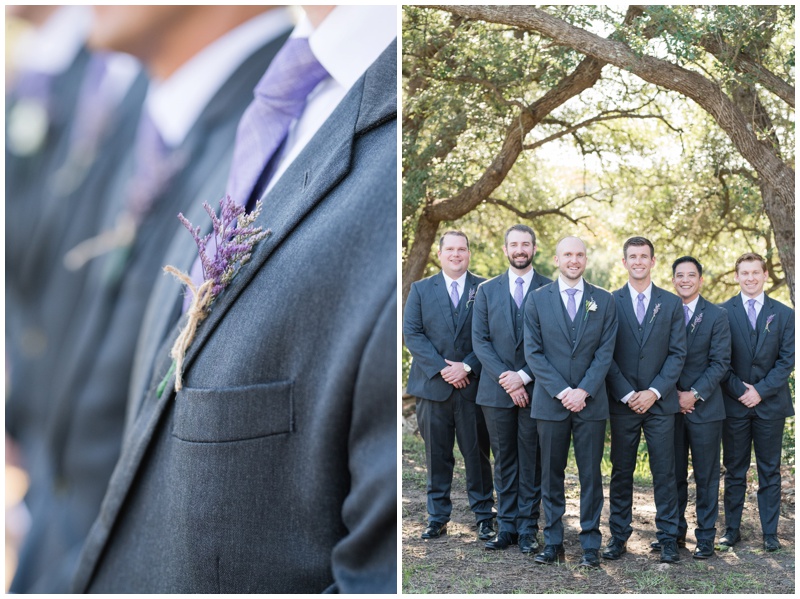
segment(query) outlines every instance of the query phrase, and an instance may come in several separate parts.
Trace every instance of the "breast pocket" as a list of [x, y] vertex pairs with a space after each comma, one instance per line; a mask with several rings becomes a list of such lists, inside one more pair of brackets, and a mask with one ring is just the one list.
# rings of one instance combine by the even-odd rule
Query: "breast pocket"
[[290, 433], [294, 431], [293, 381], [281, 381], [242, 387], [215, 389], [184, 388], [177, 393], [175, 415], [172, 434], [181, 440], [193, 442], [232, 442]]

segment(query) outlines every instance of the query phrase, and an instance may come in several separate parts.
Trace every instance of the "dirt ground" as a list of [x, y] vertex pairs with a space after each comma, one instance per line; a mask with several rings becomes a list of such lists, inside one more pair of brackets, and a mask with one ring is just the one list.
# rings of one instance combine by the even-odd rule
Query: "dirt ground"
[[[477, 536], [473, 517], [468, 507], [463, 472], [458, 462], [452, 492], [453, 510], [447, 536], [432, 540], [419, 539], [426, 525], [424, 456], [404, 448], [403, 455], [402, 537], [403, 593], [778, 593], [795, 594], [795, 542], [794, 477], [788, 467], [783, 478], [784, 489], [779, 531], [782, 549], [773, 553], [764, 552], [756, 502], [757, 484], [749, 488], [741, 529], [743, 541], [730, 551], [719, 552], [710, 560], [695, 560], [691, 556], [695, 543], [693, 532], [693, 485], [690, 481], [689, 532], [686, 548], [680, 549], [681, 562], [674, 564], [660, 564], [659, 553], [650, 551], [649, 543], [655, 539], [655, 508], [650, 487], [635, 487], [632, 537], [628, 540], [628, 553], [617, 561], [602, 560], [601, 569], [587, 572], [576, 567], [581, 555], [579, 540], [579, 492], [576, 475], [567, 475], [566, 548], [566, 563], [549, 566], [535, 564], [530, 556], [522, 555], [515, 545], [504, 551], [486, 551]], [[604, 513], [600, 524], [606, 544], [608, 532], [608, 483], [606, 479]], [[717, 526], [719, 535], [724, 531], [724, 521], [721, 513]], [[539, 525], [544, 526], [542, 514]]]

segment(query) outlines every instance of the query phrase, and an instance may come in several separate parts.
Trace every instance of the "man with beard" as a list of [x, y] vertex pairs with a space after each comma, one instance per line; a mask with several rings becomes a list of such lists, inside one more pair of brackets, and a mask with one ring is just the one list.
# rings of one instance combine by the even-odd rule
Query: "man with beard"
[[552, 281], [533, 270], [532, 261], [537, 249], [535, 234], [530, 227], [518, 223], [506, 231], [503, 251], [510, 264], [508, 271], [482, 284], [476, 296], [472, 327], [473, 350], [482, 364], [482, 375], [479, 381], [476, 402], [481, 408], [486, 422], [495, 463], [495, 487], [498, 499], [498, 535], [484, 545], [487, 550], [505, 549], [518, 541], [520, 550], [524, 555], [538, 550], [537, 536], [539, 509], [541, 498], [541, 469], [535, 420], [530, 417], [528, 408], [533, 387], [533, 376], [525, 361], [523, 346], [523, 317], [525, 302], [529, 293]]
[[556, 247], [555, 263], [560, 273], [557, 281], [534, 292], [525, 307], [525, 358], [535, 377], [531, 414], [537, 424], [542, 459], [542, 500], [546, 521], [544, 530], [545, 550], [534, 558], [540, 564], [554, 563], [564, 556], [562, 518], [565, 511], [564, 480], [570, 441], [572, 436], [580, 483], [580, 541], [583, 551], [580, 567], [599, 568], [598, 552], [601, 544], [600, 519], [603, 503], [602, 477], [600, 467], [603, 454], [606, 420], [609, 414], [605, 377], [612, 361], [617, 331], [617, 318], [614, 300], [609, 292], [588, 283], [583, 277], [587, 262], [586, 246], [578, 237], [565, 237]]

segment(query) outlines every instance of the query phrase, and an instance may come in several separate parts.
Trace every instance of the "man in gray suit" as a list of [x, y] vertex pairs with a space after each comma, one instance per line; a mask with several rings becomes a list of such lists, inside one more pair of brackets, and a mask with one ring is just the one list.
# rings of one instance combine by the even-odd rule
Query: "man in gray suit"
[[552, 281], [533, 270], [532, 263], [537, 248], [534, 230], [524, 225], [513, 225], [505, 234], [503, 251], [510, 264], [508, 271], [480, 285], [476, 295], [472, 325], [472, 340], [474, 352], [482, 366], [476, 400], [485, 418], [495, 463], [494, 484], [498, 499], [497, 518], [498, 536], [484, 545], [489, 550], [504, 549], [518, 541], [521, 553], [528, 554], [538, 550], [537, 540], [539, 509], [541, 498], [541, 469], [536, 421], [532, 419], [528, 408], [533, 387], [533, 376], [525, 361], [523, 346], [523, 312], [527, 294]]
[[747, 484], [747, 475], [751, 461], [751, 452], [755, 453], [759, 484], [758, 503], [764, 549], [770, 553], [781, 547], [777, 534], [781, 497], [781, 481], [780, 466], [785, 418], [794, 414], [791, 390], [787, 381], [794, 367], [795, 327], [794, 310], [766, 295], [763, 289], [769, 275], [763, 257], [755, 253], [745, 253], [736, 260], [735, 277], [742, 291], [721, 305], [726, 309], [732, 337], [731, 367], [723, 383], [723, 392], [726, 414], [722, 435], [725, 476], [724, 503], [726, 530], [718, 545], [724, 548], [732, 547], [742, 538], [739, 531]]
[[[678, 384], [678, 395], [681, 411], [675, 415], [675, 452], [679, 518], [677, 544], [684, 547], [688, 527], [685, 515], [688, 499], [688, 461], [690, 449], [696, 489], [696, 508], [697, 526], [695, 533], [697, 543], [693, 555], [694, 559], [707, 559], [714, 555], [715, 526], [717, 518], [720, 472], [720, 445], [725, 411], [720, 384], [730, 365], [730, 329], [725, 311], [709, 302], [700, 295], [703, 268], [699, 261], [689, 255], [676, 259], [672, 266], [674, 290], [682, 300], [687, 341], [687, 356]], [[653, 542], [650, 546], [660, 551], [660, 544]]]
[[562, 519], [565, 509], [564, 480], [570, 441], [572, 437], [580, 482], [580, 540], [583, 551], [580, 567], [599, 568], [600, 519], [603, 503], [602, 475], [600, 469], [603, 452], [608, 406], [605, 378], [612, 360], [617, 330], [617, 316], [612, 294], [588, 283], [583, 277], [587, 262], [586, 246], [578, 237], [565, 237], [556, 246], [555, 262], [560, 273], [557, 281], [534, 292], [525, 307], [525, 357], [535, 377], [531, 415], [537, 423], [542, 456], [542, 500], [546, 518], [544, 551], [535, 557], [536, 563], [547, 564], [556, 562], [564, 556]]
[[[45, 483], [39, 491], [40, 499], [33, 514], [34, 528], [23, 550], [20, 570], [15, 582], [34, 591], [67, 592], [86, 536], [99, 512], [103, 496], [120, 452], [133, 357], [148, 297], [174, 233], [175, 213], [188, 208], [207, 185], [216, 185], [222, 194], [218, 163], [228, 163], [239, 118], [251, 99], [253, 87], [290, 32], [291, 24], [287, 10], [267, 10], [263, 7], [190, 6], [100, 6], [89, 40], [98, 49], [136, 52], [155, 81], [150, 87], [144, 116], [138, 120], [136, 143], [144, 144], [145, 123], [182, 117], [183, 139], [177, 140], [179, 125], [173, 120], [158, 132], [173, 152], [160, 158], [166, 164], [175, 155], [185, 156], [162, 185], [151, 187], [147, 206], [138, 190], [153, 181], [142, 181], [140, 146], [122, 136], [113, 141], [129, 145], [115, 150], [122, 166], [101, 162], [111, 171], [104, 185], [92, 189], [101, 197], [96, 202], [108, 232], [135, 207], [141, 214], [138, 229], [126, 247], [117, 248], [90, 261], [74, 274], [87, 273], [80, 300], [69, 316], [71, 327], [48, 370], [52, 374], [48, 395], [50, 410], [46, 424], [48, 452]], [[214, 69], [214, 52], [228, 54], [227, 66]], [[203, 73], [192, 82], [191, 70]], [[51, 290], [54, 303], [60, 294]]]
[[[145, 316], [132, 378], [131, 400], [122, 451], [99, 515], [85, 544], [73, 589], [80, 592], [286, 593], [291, 592], [396, 592], [396, 477], [396, 164], [396, 7], [312, 7], [293, 33], [327, 73], [308, 97], [276, 156], [258, 155], [262, 170], [273, 170], [255, 225], [271, 233], [254, 246], [250, 259], [216, 298], [208, 317], [200, 323], [185, 355], [181, 390], [176, 393], [170, 350], [188, 316], [178, 319], [183, 299], [179, 285], [167, 276], [158, 279]], [[189, 272], [199, 253], [192, 236], [176, 221], [165, 263]], [[199, 204], [186, 217], [201, 228], [209, 220]], [[335, 256], [336, 267], [319, 257]], [[219, 195], [197, 198], [214, 203]]]
[[413, 358], [407, 384], [407, 392], [417, 398], [416, 414], [420, 431], [426, 446], [428, 526], [422, 535], [423, 539], [436, 538], [446, 533], [452, 507], [450, 495], [454, 464], [453, 446], [456, 439], [465, 462], [468, 498], [478, 526], [478, 539], [487, 540], [493, 537], [493, 487], [489, 454], [489, 437], [482, 411], [476, 406], [477, 380], [482, 366], [472, 348], [472, 310], [479, 284], [485, 280], [468, 271], [470, 256], [468, 237], [461, 231], [446, 231], [440, 239], [438, 255], [443, 271], [433, 276], [413, 283], [405, 307], [403, 325], [404, 341]]
[[636, 465], [640, 438], [643, 431], [647, 442], [656, 509], [657, 538], [661, 545], [661, 562], [673, 563], [679, 560], [676, 541], [678, 530], [678, 505], [675, 478], [674, 439], [674, 416], [680, 409], [676, 388], [686, 355], [686, 337], [682, 304], [678, 297], [654, 285], [651, 281], [651, 271], [656, 259], [652, 243], [644, 237], [631, 237], [623, 245], [623, 263], [629, 274], [628, 283], [613, 294], [619, 323], [613, 361], [607, 379], [610, 409], [612, 474], [609, 493], [611, 538], [602, 555], [606, 559], [617, 560], [626, 552], [626, 542], [632, 532], [633, 475]]

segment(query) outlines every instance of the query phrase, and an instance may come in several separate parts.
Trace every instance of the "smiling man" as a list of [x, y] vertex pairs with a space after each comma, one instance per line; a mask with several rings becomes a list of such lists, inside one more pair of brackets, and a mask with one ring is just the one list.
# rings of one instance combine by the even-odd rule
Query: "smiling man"
[[603, 504], [601, 464], [609, 408], [605, 380], [613, 355], [618, 323], [614, 300], [609, 292], [590, 284], [583, 276], [587, 263], [586, 245], [578, 237], [566, 237], [559, 242], [556, 249], [555, 263], [559, 270], [558, 281], [535, 291], [525, 309], [525, 358], [535, 377], [531, 414], [537, 424], [542, 460], [542, 499], [546, 522], [544, 530], [545, 550], [534, 558], [540, 564], [554, 563], [563, 557], [565, 499], [564, 480], [571, 438], [580, 481], [580, 542], [584, 555], [578, 566], [585, 568], [598, 568], [601, 542], [600, 521]]
[[725, 475], [724, 504], [726, 531], [718, 543], [722, 548], [733, 547], [740, 539], [740, 526], [752, 449], [755, 453], [759, 484], [758, 504], [765, 550], [771, 552], [780, 548], [777, 532], [781, 489], [780, 464], [785, 418], [794, 414], [788, 379], [794, 367], [794, 310], [766, 295], [764, 289], [768, 274], [764, 258], [754, 253], [745, 253], [736, 260], [735, 277], [742, 291], [722, 305], [726, 309], [731, 332], [731, 367], [723, 384], [726, 417], [722, 434]]
[[[720, 383], [727, 373], [730, 362], [730, 329], [725, 311], [700, 296], [703, 269], [699, 261], [690, 256], [684, 256], [673, 262], [673, 286], [682, 301], [687, 342], [687, 357], [677, 385], [680, 410], [675, 416], [675, 472], [677, 486], [679, 521], [677, 543], [684, 546], [688, 527], [685, 515], [688, 499], [688, 456], [691, 448], [692, 465], [696, 487], [696, 510], [697, 526], [695, 530], [696, 546], [693, 557], [697, 559], [707, 559], [713, 555], [718, 505], [720, 470], [720, 445], [725, 411]], [[654, 542], [650, 546], [660, 551], [660, 543]]]
[[485, 417], [495, 463], [495, 486], [498, 498], [498, 536], [484, 545], [487, 550], [502, 550], [518, 542], [521, 553], [529, 554], [539, 549], [537, 540], [539, 509], [541, 498], [541, 462], [538, 452], [538, 438], [535, 420], [530, 417], [530, 397], [533, 390], [533, 375], [525, 360], [523, 344], [523, 318], [526, 300], [530, 292], [552, 281], [533, 270], [532, 262], [537, 250], [535, 233], [530, 227], [517, 224], [506, 231], [503, 251], [510, 265], [507, 271], [481, 285], [476, 296], [472, 327], [473, 348], [482, 365], [481, 375], [478, 386], [477, 402]]
[[468, 237], [462, 231], [446, 231], [440, 239], [438, 255], [443, 271], [433, 276], [416, 282], [412, 285], [405, 307], [403, 325], [404, 342], [413, 358], [407, 384], [407, 392], [417, 398], [416, 416], [426, 449], [428, 526], [422, 534], [423, 539], [437, 538], [446, 533], [452, 507], [450, 495], [454, 464], [453, 446], [456, 439], [465, 462], [468, 498], [478, 526], [478, 539], [489, 540], [494, 536], [493, 519], [493, 487], [489, 451], [489, 438], [482, 412], [475, 404], [481, 365], [472, 347], [472, 309], [479, 284], [485, 280], [468, 271], [470, 256]]
[[604, 559], [617, 560], [626, 552], [626, 542], [632, 533], [633, 478], [642, 431], [647, 442], [656, 509], [657, 537], [661, 545], [661, 562], [673, 563], [679, 560], [676, 542], [678, 530], [678, 507], [675, 477], [674, 444], [674, 416], [680, 409], [676, 387], [686, 357], [686, 338], [682, 303], [678, 297], [654, 285], [651, 280], [651, 271], [656, 261], [653, 244], [644, 237], [631, 237], [623, 246], [623, 264], [630, 275], [627, 284], [614, 293], [619, 323], [614, 356], [607, 378], [610, 410], [612, 471], [609, 494], [610, 512], [609, 524], [612, 536], [603, 553]]

